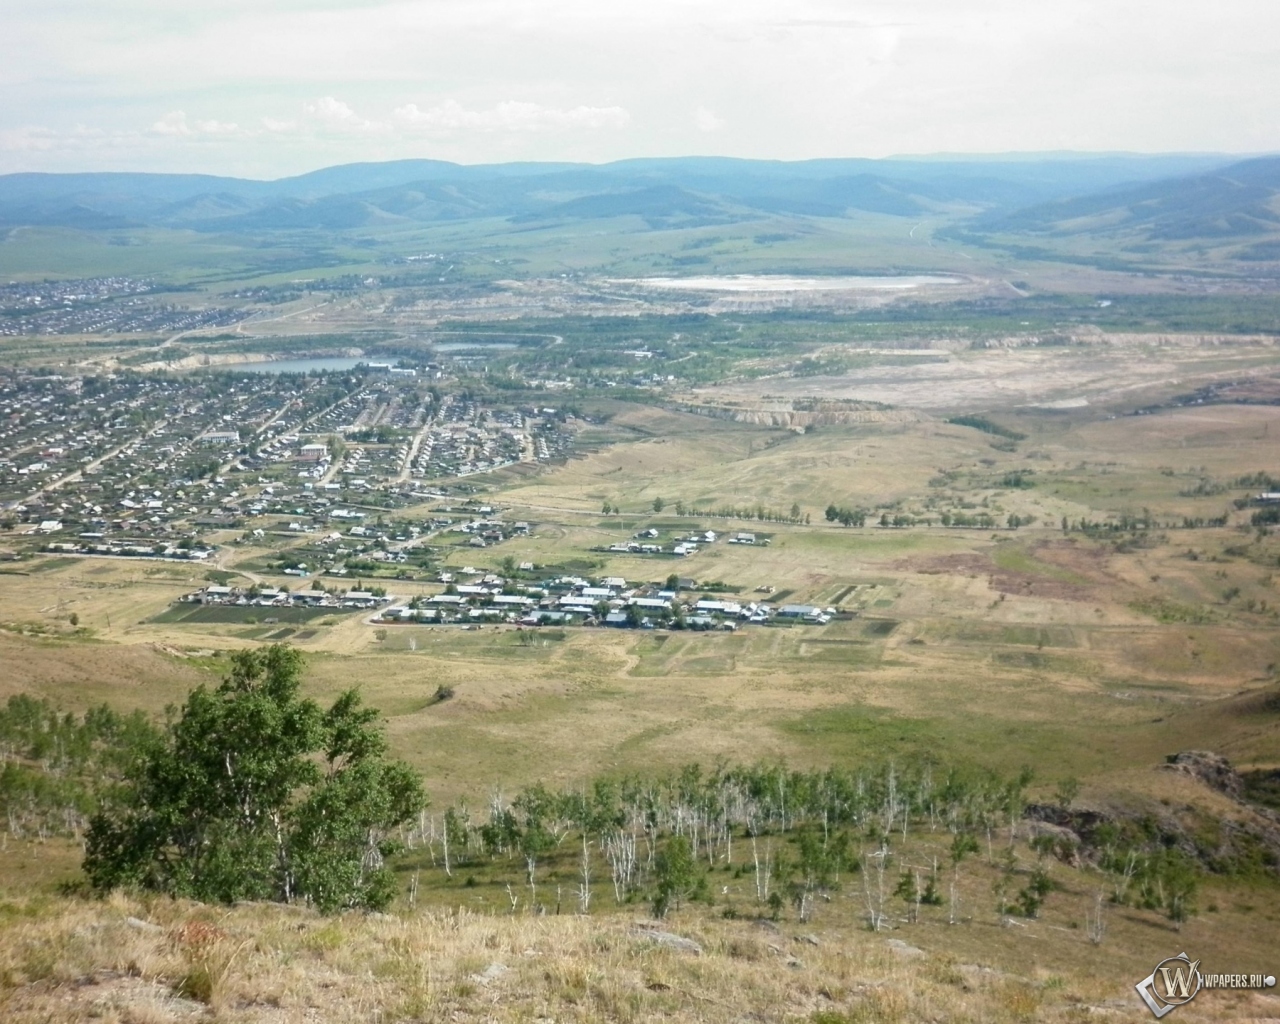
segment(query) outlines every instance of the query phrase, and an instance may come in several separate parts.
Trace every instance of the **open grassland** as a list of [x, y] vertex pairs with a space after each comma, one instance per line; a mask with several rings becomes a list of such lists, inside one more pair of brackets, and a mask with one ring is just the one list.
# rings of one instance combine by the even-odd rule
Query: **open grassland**
[[[806, 602], [839, 609], [828, 626], [748, 626], [729, 632], [373, 626], [362, 613], [265, 624], [268, 608], [194, 614], [174, 600], [205, 582], [210, 567], [41, 556], [5, 565], [0, 585], [0, 697], [29, 692], [76, 711], [100, 703], [157, 713], [228, 670], [227, 650], [280, 638], [307, 652], [306, 691], [324, 701], [353, 685], [384, 715], [393, 752], [424, 772], [435, 812], [463, 801], [479, 816], [492, 793], [536, 782], [573, 789], [599, 776], [662, 772], [690, 762], [781, 760], [798, 767], [865, 764], [893, 758], [1036, 772], [1029, 795], [1047, 801], [1063, 778], [1080, 780], [1079, 807], [1233, 820], [1243, 806], [1160, 764], [1176, 750], [1216, 750], [1242, 769], [1280, 767], [1278, 536], [1249, 527], [1245, 476], [1277, 469], [1280, 408], [1262, 405], [1203, 405], [1114, 418], [1089, 408], [993, 412], [1003, 435], [925, 415], [818, 426], [809, 433], [616, 402], [595, 448], [537, 475], [505, 475], [483, 493], [509, 517], [530, 521], [532, 533], [483, 550], [434, 543], [445, 567], [497, 569], [503, 559], [656, 583], [674, 573], [738, 598]], [[459, 866], [447, 885], [421, 848], [403, 857], [396, 917], [321, 919], [299, 909], [198, 907], [161, 901], [90, 903], [46, 894], [76, 875], [79, 848], [62, 840], [9, 842], [0, 851], [0, 991], [5, 1019], [163, 1021], [215, 1011], [222, 1020], [381, 1019], [642, 1020], [981, 1021], [1141, 1019], [1131, 988], [1159, 959], [1186, 948], [1224, 970], [1268, 970], [1279, 932], [1274, 882], [1255, 877], [1206, 880], [1197, 915], [1178, 933], [1155, 913], [1112, 907], [1105, 944], [1091, 945], [1084, 924], [1101, 882], [1091, 871], [1053, 863], [1056, 888], [1040, 918], [1008, 924], [992, 910], [999, 850], [967, 861], [959, 885], [962, 926], [948, 926], [946, 908], [926, 908], [919, 923], [892, 918], [892, 936], [866, 930], [862, 876], [849, 878], [809, 923], [761, 923], [744, 836], [728, 869], [716, 866], [712, 905], [681, 909], [664, 926], [701, 944], [699, 957], [655, 943], [639, 905], [616, 906], [603, 878], [590, 917], [574, 916], [575, 857], [567, 849], [548, 855], [537, 900], [564, 913], [529, 916], [520, 858]], [[1203, 994], [1179, 1020], [1258, 1019], [1280, 1014], [1273, 994]], [[607, 551], [649, 527], [665, 542], [696, 529], [723, 535], [686, 559]], [[269, 547], [231, 546], [218, 571], [294, 586], [265, 568]], [[946, 858], [948, 835], [919, 834], [897, 855], [922, 869]], [[712, 516], [725, 506], [790, 514], [799, 505], [800, 523]], [[828, 503], [867, 509], [867, 526], [841, 527], [823, 516]], [[940, 526], [943, 512], [991, 516], [990, 528]], [[440, 590], [434, 583], [386, 581], [400, 599]], [[1146, 525], [1111, 533], [1081, 527], [1124, 516]], [[879, 527], [881, 511], [933, 523]], [[725, 543], [738, 530], [755, 532], [756, 545]], [[1034, 863], [1021, 837], [1018, 872]]]
[[[1005, 928], [993, 920], [948, 928], [942, 919], [900, 925], [891, 937], [853, 928], [842, 897], [810, 925], [726, 919], [700, 908], [679, 913], [660, 930], [632, 912], [599, 916], [495, 916], [462, 908], [409, 911], [400, 916], [323, 918], [303, 910], [259, 906], [217, 909], [161, 900], [135, 902], [119, 898], [95, 905], [46, 898], [8, 901], [0, 928], [0, 966], [5, 978], [0, 1007], [14, 1024], [95, 1019], [125, 1023], [208, 1018], [238, 1022], [392, 1020], [734, 1021], [744, 1019], [901, 1024], [923, 1020], [1008, 1022], [1148, 1019], [1131, 990], [1174, 945], [1216, 950], [1212, 969], [1271, 970], [1263, 951], [1270, 915], [1226, 911], [1192, 923], [1179, 936], [1130, 915], [1115, 915], [1107, 944], [1092, 948], [1082, 936], [1081, 921], [1057, 917]], [[1272, 993], [1205, 993], [1178, 1013], [1184, 1021], [1239, 1021], [1272, 1018], [1280, 1002]], [[687, 948], [665, 945], [677, 934]]]
[[[942, 869], [945, 902], [915, 908], [890, 895], [880, 930], [866, 928], [867, 908], [879, 905], [877, 873], [862, 849], [863, 871], [841, 874], [806, 922], [787, 909], [767, 915], [758, 898], [755, 859], [791, 856], [793, 844], [783, 837], [742, 838], [707, 871], [708, 895], [655, 924], [636, 901], [617, 902], [606, 877], [595, 877], [588, 912], [580, 907], [577, 854], [571, 847], [547, 852], [533, 893], [520, 858], [455, 858], [453, 881], [439, 871], [438, 850], [415, 849], [400, 859], [399, 871], [414, 895], [398, 900], [390, 914], [323, 917], [303, 908], [247, 904], [221, 909], [159, 898], [91, 900], [30, 894], [19, 887], [71, 876], [78, 851], [65, 841], [7, 847], [0, 854], [7, 890], [0, 907], [0, 1009], [8, 1020], [158, 1022], [209, 1017], [236, 1022], [387, 1020], [729, 1021], [751, 1019], [838, 1024], [929, 1020], [1007, 1022], [1147, 1019], [1131, 988], [1174, 949], [1192, 949], [1206, 971], [1269, 972], [1279, 914], [1270, 884], [1209, 881], [1201, 895], [1201, 914], [1177, 928], [1149, 911], [1103, 904], [1101, 931], [1089, 923], [1109, 882], [1098, 872], [1035, 856], [1024, 825], [1015, 842], [998, 832], [958, 870]], [[1179, 1016], [1195, 1022], [1273, 1019], [1280, 999], [1267, 992], [1205, 992]], [[947, 861], [950, 833], [943, 827], [894, 841], [889, 885], [904, 871], [930, 874]], [[1156, 771], [1147, 784], [1167, 808], [1239, 812], [1185, 774]], [[1014, 918], [993, 909], [993, 890], [1024, 882], [1034, 869], [1046, 871], [1053, 887], [1035, 918]]]
[[[219, 660], [201, 654], [266, 640], [286, 640], [311, 653], [309, 686], [328, 697], [353, 684], [388, 717], [395, 750], [423, 769], [440, 799], [480, 798], [490, 785], [584, 780], [599, 771], [668, 767], [695, 758], [780, 757], [806, 764], [855, 761], [885, 752], [931, 752], [1004, 770], [1031, 763], [1047, 782], [1070, 773], [1105, 791], [1118, 770], [1140, 770], [1179, 748], [1212, 747], [1244, 766], [1280, 762], [1276, 716], [1250, 705], [1248, 695], [1272, 684], [1280, 657], [1275, 581], [1280, 541], [1231, 527], [1182, 529], [1182, 519], [1232, 512], [1233, 479], [1271, 464], [1270, 430], [1280, 418], [1273, 406], [1208, 406], [1113, 420], [1072, 412], [1025, 413], [1000, 419], [1026, 439], [999, 448], [999, 436], [929, 418], [906, 424], [829, 427], [808, 434], [626, 406], [607, 425], [620, 440], [537, 477], [517, 479], [494, 499], [535, 528], [491, 550], [441, 549], [447, 567], [494, 566], [503, 558], [658, 582], [672, 573], [722, 584], [735, 597], [809, 602], [841, 610], [830, 626], [744, 627], [734, 634], [397, 626], [377, 631], [363, 615], [328, 614], [303, 622], [262, 623], [268, 608], [191, 613], [170, 602], [201, 583], [204, 569], [57, 558], [21, 563], [28, 575], [0, 576], [5, 642], [17, 650], [58, 651], [57, 674], [7, 680], [10, 691], [33, 688], [75, 709], [101, 700], [162, 707], [194, 679], [215, 677]], [[687, 559], [608, 552], [606, 547], [652, 525], [664, 540], [690, 530], [757, 531], [755, 546], [715, 542]], [[843, 528], [822, 518], [826, 502], [871, 507], [878, 503], [934, 518], [935, 526]], [[676, 500], [698, 507], [799, 504], [810, 524], [671, 515]], [[175, 671], [163, 699], [146, 685], [122, 691], [109, 667], [115, 657], [137, 651]], [[1116, 539], [1060, 530], [1060, 523], [1143, 511], [1164, 526]], [[945, 508], [990, 512], [997, 529], [943, 528], [935, 519]], [[400, 598], [438, 591], [437, 585], [388, 582]], [[1030, 486], [1004, 486], [1007, 476], [1030, 468]], [[1009, 513], [1036, 519], [1031, 527], [1005, 528]], [[457, 693], [450, 702], [433, 702], [442, 684]], [[603, 499], [627, 511], [602, 517]], [[255, 548], [235, 556], [256, 566]]]

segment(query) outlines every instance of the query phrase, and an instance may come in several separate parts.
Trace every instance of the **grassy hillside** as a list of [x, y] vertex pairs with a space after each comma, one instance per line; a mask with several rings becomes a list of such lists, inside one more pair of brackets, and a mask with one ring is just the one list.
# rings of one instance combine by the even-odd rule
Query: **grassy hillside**
[[990, 212], [945, 232], [949, 237], [992, 244], [1023, 257], [1084, 261], [1115, 268], [1178, 267], [1195, 274], [1246, 273], [1274, 277], [1280, 235], [1280, 159], [1269, 157], [1240, 162], [1207, 173], [1140, 184], [1038, 204], [1013, 212]]
[[[352, 165], [270, 182], [192, 175], [98, 174], [62, 175], [29, 174], [0, 176], [0, 273], [27, 278], [97, 273], [162, 274], [169, 283], [252, 281], [256, 286], [349, 274], [386, 276], [388, 263], [430, 252], [473, 265], [462, 277], [472, 283], [580, 271], [616, 274], [712, 272], [883, 272], [916, 268], [993, 274], [1057, 290], [1094, 291], [1101, 281], [1096, 271], [1180, 270], [1195, 256], [1201, 270], [1254, 277], [1274, 260], [1274, 162], [1169, 155], [1023, 159], [836, 161], [649, 160], [602, 165], [522, 164], [467, 167], [426, 160]], [[1145, 290], [1151, 284], [1119, 279], [1109, 282], [1115, 291]]]
[[[532, 562], [540, 574], [618, 575], [637, 582], [692, 578], [688, 593], [835, 608], [827, 626], [748, 625], [734, 632], [376, 626], [363, 614], [322, 614], [285, 636], [306, 654], [305, 692], [325, 702], [354, 684], [384, 718], [392, 753], [421, 770], [433, 801], [392, 862], [399, 890], [389, 916], [319, 916], [302, 907], [205, 907], [153, 897], [81, 895], [82, 819], [23, 815], [34, 795], [11, 780], [61, 770], [46, 749], [4, 748], [8, 783], [0, 856], [0, 1012], [14, 1021], [461, 1019], [910, 1021], [1145, 1020], [1132, 988], [1160, 959], [1185, 949], [1215, 971], [1269, 971], [1278, 933], [1273, 779], [1280, 764], [1278, 534], [1252, 523], [1252, 496], [1279, 472], [1270, 427], [1280, 428], [1272, 338], [1051, 330], [1051, 318], [1001, 333], [998, 315], [936, 347], [914, 344], [920, 310], [907, 328], [893, 318], [546, 318], [504, 328], [537, 338], [510, 358], [531, 364], [558, 349], [580, 359], [689, 336], [654, 362], [706, 351], [705, 378], [639, 402], [584, 388], [570, 458], [465, 478], [466, 492], [531, 529], [481, 550], [456, 535], [431, 538], [434, 563], [453, 572]], [[214, 579], [295, 583], [275, 569], [309, 538], [281, 529], [261, 538], [222, 530], [218, 566], [37, 555], [0, 567], [0, 701], [24, 693], [78, 715], [100, 704], [156, 717], [229, 670], [228, 652], [279, 638], [296, 624], [261, 622], [249, 607], [192, 616], [176, 599]], [[582, 833], [569, 826], [529, 864], [521, 848], [485, 840], [481, 828], [538, 784], [572, 798], [629, 778], [640, 790], [671, 793], [673, 773], [696, 760], [709, 778], [717, 763], [851, 773], [880, 794], [888, 765], [913, 795], [911, 817], [834, 822], [853, 857], [798, 905], [806, 847], [830, 822], [773, 819], [717, 831], [697, 862], [702, 889], [659, 924], [651, 915], [654, 866], [630, 889], [613, 887], [601, 829], [587, 831], [589, 906], [583, 906]], [[1198, 865], [1194, 914], [1174, 922], [1163, 898], [1110, 900], [1127, 883], [1095, 822], [1113, 823], [1150, 858], [1167, 846]], [[1208, 1021], [1275, 1017], [1280, 1001], [1267, 993], [1204, 993], [1177, 1018]], [[609, 549], [651, 528], [663, 540], [712, 529], [721, 537], [686, 558]], [[1215, 751], [1244, 773], [1239, 793], [1165, 761], [1183, 750]], [[951, 814], [964, 783], [993, 777], [984, 811]], [[439, 593], [441, 583], [378, 576], [400, 601]], [[689, 807], [664, 806], [655, 856]], [[980, 847], [952, 865], [954, 832], [972, 831]], [[445, 855], [446, 811], [471, 822]], [[864, 511], [862, 527], [827, 519], [830, 505]], [[1097, 840], [1068, 850], [1056, 819]], [[419, 522], [453, 503], [449, 497], [404, 511]], [[1040, 881], [1048, 887], [1032, 915], [1017, 901]], [[917, 878], [939, 890], [941, 902], [910, 900]], [[1008, 784], [1027, 766], [1034, 774], [1011, 802]], [[28, 551], [32, 539], [9, 532], [4, 543]], [[726, 543], [736, 531], [755, 533], [755, 545]], [[781, 887], [762, 891], [760, 861]]]
[[[501, 1022], [536, 1019], [725, 1022], [751, 1018], [834, 1024], [898, 1024], [912, 1021], [1065, 1022], [1101, 1015], [1120, 1021], [1144, 1020], [1131, 987], [1176, 947], [1208, 948], [1237, 970], [1272, 970], [1264, 954], [1267, 932], [1252, 925], [1260, 914], [1222, 914], [1175, 935], [1123, 917], [1113, 918], [1106, 944], [1095, 948], [1083, 937], [1083, 917], [1003, 927], [994, 919], [970, 928], [928, 918], [885, 935], [849, 927], [845, 908], [836, 903], [812, 924], [731, 919], [697, 908], [658, 926], [638, 915], [492, 916], [463, 908], [408, 912], [389, 918], [320, 918], [306, 911], [272, 907], [208, 908], [164, 901], [137, 902], [120, 898], [97, 904], [48, 898], [11, 900], [0, 928], [0, 1007], [14, 1024], [104, 1019], [130, 1023], [212, 1018], [229, 1021], [482, 1019]], [[1184, 1021], [1262, 1020], [1275, 1014], [1276, 998], [1272, 994], [1206, 992], [1177, 1014]]]

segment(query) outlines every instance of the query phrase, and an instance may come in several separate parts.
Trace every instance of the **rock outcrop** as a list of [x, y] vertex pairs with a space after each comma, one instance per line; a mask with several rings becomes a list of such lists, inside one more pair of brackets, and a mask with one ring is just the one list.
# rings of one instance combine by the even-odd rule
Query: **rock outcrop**
[[1242, 799], [1244, 791], [1243, 779], [1226, 758], [1216, 753], [1203, 751], [1184, 751], [1168, 756], [1164, 769], [1191, 775], [1215, 790], [1238, 800]]

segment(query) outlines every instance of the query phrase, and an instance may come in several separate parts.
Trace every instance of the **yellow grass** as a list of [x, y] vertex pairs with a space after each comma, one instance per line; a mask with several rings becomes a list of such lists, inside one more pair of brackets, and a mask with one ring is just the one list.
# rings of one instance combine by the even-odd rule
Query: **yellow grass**
[[[1091, 947], [1080, 933], [1041, 921], [1012, 925], [899, 924], [883, 933], [822, 923], [726, 921], [704, 910], [687, 910], [658, 925], [639, 913], [602, 916], [492, 916], [459, 909], [325, 919], [305, 910], [266, 906], [218, 909], [164, 900], [139, 902], [116, 896], [103, 904], [56, 899], [7, 903], [0, 929], [0, 1013], [15, 1024], [96, 1020], [147, 1023], [207, 1017], [242, 1022], [387, 1020], [733, 1021], [743, 1019], [902, 1022], [927, 1020], [1007, 1022], [1145, 1019], [1131, 986], [1176, 946], [1202, 950], [1210, 934], [1148, 934], [1120, 919], [1103, 947]], [[1273, 995], [1204, 993], [1178, 1016], [1191, 1021], [1246, 1020], [1275, 1015], [1280, 1003]], [[653, 934], [660, 929], [698, 943], [701, 954], [663, 946]], [[1262, 969], [1259, 957], [1240, 968]]]
[[[393, 752], [423, 770], [437, 814], [449, 803], [540, 780], [569, 787], [603, 773], [661, 770], [690, 761], [786, 759], [800, 767], [923, 754], [1004, 770], [1034, 765], [1033, 795], [1046, 798], [1064, 775], [1081, 779], [1083, 805], [1238, 815], [1237, 804], [1155, 766], [1177, 749], [1216, 749], [1240, 766], [1280, 764], [1280, 718], [1262, 709], [1258, 691], [1274, 687], [1280, 656], [1276, 583], [1280, 538], [1240, 528], [1173, 530], [1131, 550], [1059, 531], [1058, 521], [1151, 509], [1162, 518], [1220, 515], [1237, 493], [1179, 495], [1203, 477], [1219, 481], [1259, 470], [1275, 472], [1280, 409], [1213, 406], [1111, 420], [1092, 413], [1006, 412], [1001, 419], [1030, 436], [1008, 452], [987, 435], [924, 414], [803, 434], [646, 408], [623, 411], [607, 427], [623, 441], [532, 477], [513, 477], [487, 498], [536, 525], [530, 538], [450, 553], [446, 564], [495, 568], [504, 556], [545, 565], [574, 560], [634, 580], [663, 580], [670, 573], [734, 586], [746, 600], [761, 586], [854, 614], [822, 628], [746, 628], [734, 634], [391, 627], [384, 641], [362, 615], [336, 619], [305, 642], [308, 693], [324, 700], [353, 685], [386, 716]], [[811, 927], [784, 920], [780, 930], [718, 916], [726, 901], [754, 916], [745, 881], [725, 875], [717, 907], [683, 910], [667, 927], [702, 944], [699, 958], [653, 945], [637, 907], [581, 918], [496, 915], [504, 896], [464, 889], [449, 912], [438, 905], [392, 918], [321, 919], [304, 911], [257, 907], [213, 909], [161, 901], [92, 903], [49, 896], [55, 883], [75, 877], [78, 851], [72, 843], [8, 843], [0, 851], [0, 965], [0, 1015], [15, 1021], [164, 1021], [209, 1014], [225, 1020], [573, 1020], [1054, 1021], [1147, 1019], [1131, 988], [1161, 958], [1186, 949], [1248, 969], [1280, 936], [1272, 885], [1210, 882], [1203, 912], [1178, 935], [1152, 914], [1116, 910], [1106, 944], [1093, 948], [1081, 928], [1096, 880], [1064, 869], [1043, 920], [1003, 927], [990, 911], [992, 868], [975, 865], [964, 886], [970, 922], [952, 929], [938, 914], [884, 936], [863, 929], [856, 890], [842, 890]], [[36, 560], [0, 578], [0, 698], [29, 691], [76, 711], [100, 702], [157, 713], [226, 671], [225, 651], [256, 642], [240, 627], [152, 623], [151, 618], [202, 581], [202, 568], [91, 560]], [[917, 515], [965, 501], [975, 510], [1037, 516], [1036, 526], [1013, 531], [845, 529], [822, 520], [824, 506], [895, 502]], [[769, 546], [710, 545], [686, 560], [598, 552], [650, 524], [771, 534]], [[802, 508], [810, 526], [673, 517], [676, 501]], [[1177, 1021], [1280, 1017], [1273, 996], [1201, 996]], [[1034, 468], [1034, 488], [1000, 488], [1003, 473]], [[1008, 363], [1020, 375], [1052, 362], [1038, 353]], [[904, 938], [923, 956], [894, 953], [885, 939]], [[626, 516], [602, 518], [602, 501], [622, 504]], [[437, 588], [391, 584], [404, 597]], [[457, 696], [434, 704], [441, 683]]]

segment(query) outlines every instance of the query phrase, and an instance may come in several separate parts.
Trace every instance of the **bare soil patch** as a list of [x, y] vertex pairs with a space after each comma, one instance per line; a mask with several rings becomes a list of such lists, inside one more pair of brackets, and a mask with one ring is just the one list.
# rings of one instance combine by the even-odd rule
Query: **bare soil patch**
[[[966, 552], [961, 553], [901, 559], [892, 563], [893, 570], [924, 575], [950, 575], [986, 578], [991, 589], [1003, 594], [1016, 594], [1021, 596], [1081, 602], [1098, 601], [1103, 581], [1074, 583], [1044, 575], [1001, 567], [988, 552]], [[1031, 550], [1035, 557], [1082, 575], [1081, 569], [1089, 569], [1092, 578], [1098, 569], [1096, 558], [1079, 558], [1075, 552], [1067, 553], [1051, 545], [1037, 545]]]

